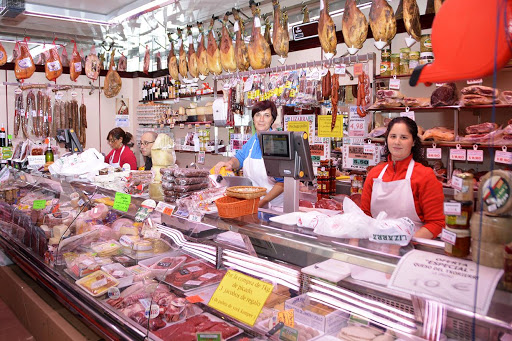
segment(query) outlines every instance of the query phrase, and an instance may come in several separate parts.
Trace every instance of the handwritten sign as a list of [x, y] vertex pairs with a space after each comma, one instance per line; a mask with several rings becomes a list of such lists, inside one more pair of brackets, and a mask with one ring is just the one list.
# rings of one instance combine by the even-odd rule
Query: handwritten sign
[[331, 130], [332, 115], [318, 115], [318, 137], [336, 137], [340, 138], [343, 137], [343, 132], [342, 128], [343, 128], [342, 122], [344, 117], [340, 115], [337, 117], [334, 129]]
[[486, 315], [497, 284], [503, 273], [503, 269], [496, 269], [478, 265], [474, 262], [418, 250], [413, 250], [404, 255], [399, 262], [390, 280], [388, 287], [397, 290], [437, 301], [460, 308], [471, 311], [476, 308], [477, 313]]
[[253, 326], [265, 303], [273, 288], [273, 285], [232, 270], [228, 270], [221, 282], [208, 303], [209, 306], [238, 320], [243, 323]]
[[279, 322], [283, 322], [285, 325], [293, 328], [294, 326], [294, 311], [293, 309], [289, 309], [287, 310], [286, 310], [278, 312], [278, 320]]
[[[313, 139], [315, 135], [315, 115], [284, 115], [284, 131], [303, 131], [308, 132], [309, 136], [309, 144], [313, 143]], [[303, 130], [306, 126], [306, 122], [308, 125], [308, 130]]]
[[46, 206], [46, 200], [34, 200], [33, 203], [32, 209], [37, 210], [44, 209]]
[[290, 121], [289, 123], [288, 121], [287, 131], [305, 132], [309, 132], [310, 131], [309, 129], [310, 123], [306, 121]]
[[123, 212], [127, 212], [129, 208], [129, 206], [131, 202], [131, 195], [119, 192], [116, 192], [114, 202], [113, 209], [115, 209]]

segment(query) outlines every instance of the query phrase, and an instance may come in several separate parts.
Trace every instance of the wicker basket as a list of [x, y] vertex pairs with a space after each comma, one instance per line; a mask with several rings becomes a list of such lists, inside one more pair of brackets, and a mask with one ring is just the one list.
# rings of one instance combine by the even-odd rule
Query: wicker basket
[[260, 198], [260, 197], [265, 195], [267, 191], [266, 188], [262, 187], [244, 186], [234, 186], [232, 187], [228, 187], [226, 190], [226, 195], [230, 197], [238, 198], [243, 199], [249, 199]]
[[227, 196], [223, 197], [218, 199], [215, 202], [218, 209], [218, 216], [225, 218], [230, 218], [239, 217], [245, 215], [253, 214], [258, 212], [260, 198], [250, 199], [240, 199]]

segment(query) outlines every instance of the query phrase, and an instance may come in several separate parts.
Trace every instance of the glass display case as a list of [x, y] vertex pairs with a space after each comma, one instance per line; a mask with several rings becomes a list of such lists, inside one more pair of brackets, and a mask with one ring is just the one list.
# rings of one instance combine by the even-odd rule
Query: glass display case
[[[0, 246], [21, 268], [49, 290], [73, 312], [81, 311], [82, 320], [108, 339], [195, 340], [195, 332], [220, 332], [224, 339], [238, 338], [278, 339], [280, 334], [293, 331], [298, 339], [313, 340], [332, 339], [371, 340], [418, 339], [497, 340], [506, 333], [512, 334], [512, 297], [500, 279], [503, 271], [492, 271], [471, 261], [448, 258], [444, 255], [444, 243], [433, 241], [417, 241], [404, 247], [372, 243], [366, 240], [329, 238], [317, 235], [310, 229], [274, 222], [270, 219], [276, 214], [266, 211], [234, 219], [219, 218], [215, 213], [205, 215], [202, 219], [187, 219], [157, 208], [145, 221], [137, 221], [137, 213], [143, 205], [143, 199], [131, 195], [124, 208], [116, 203], [116, 193], [81, 181], [49, 178], [11, 169], [0, 174]], [[447, 278], [444, 284], [469, 293], [459, 301], [457, 296], [450, 300], [425, 291], [401, 290], [397, 284], [404, 271], [408, 274], [406, 261], [421, 262], [413, 257], [426, 256], [439, 267], [445, 259], [451, 272], [476, 266], [478, 278], [495, 280], [485, 285], [453, 282]], [[231, 311], [214, 309], [210, 301], [220, 284], [232, 270], [273, 285], [272, 291], [251, 323]], [[435, 287], [434, 279], [425, 268], [416, 281]], [[268, 333], [281, 319], [287, 325], [273, 335]], [[294, 311], [293, 322], [286, 320], [284, 312]], [[480, 296], [486, 292], [490, 299], [486, 303]], [[329, 272], [339, 266], [334, 277], [329, 277]]]

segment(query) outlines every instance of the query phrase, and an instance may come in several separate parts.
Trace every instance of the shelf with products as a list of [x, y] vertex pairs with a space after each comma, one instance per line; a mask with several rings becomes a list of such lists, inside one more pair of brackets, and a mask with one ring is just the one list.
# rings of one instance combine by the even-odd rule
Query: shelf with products
[[[375, 80], [384, 80], [396, 78], [410, 78], [412, 74], [402, 74], [398, 75], [393, 75], [385, 76], [377, 75], [375, 76]], [[508, 71], [512, 70], [512, 64], [508, 64], [504, 66], [503, 69], [499, 70], [500, 71]]]
[[[177, 101], [175, 100], [184, 99], [191, 99], [204, 97], [209, 96], [213, 96], [215, 92], [211, 92], [211, 93], [200, 94], [188, 95], [180, 95], [179, 97], [173, 98], [164, 99], [144, 100], [139, 100], [139, 103], [153, 103], [151, 102], [158, 103], [174, 103]], [[222, 92], [218, 90], [217, 95], [222, 95]]]
[[411, 111], [436, 111], [453, 110], [462, 111], [467, 110], [465, 111], [484, 109], [490, 109], [494, 108], [499, 109], [508, 109], [512, 108], [512, 105], [506, 104], [499, 104], [495, 105], [488, 105], [466, 106], [453, 106], [425, 107], [402, 107], [380, 108], [370, 108], [366, 110], [371, 111], [406, 111], [407, 108]]
[[[462, 142], [452, 141], [422, 141], [422, 146], [427, 148], [428, 147], [432, 147], [434, 143], [438, 147], [454, 147], [452, 148], [458, 147], [466, 149], [472, 149], [475, 145], [479, 148], [488, 148], [501, 149], [505, 146], [508, 150], [512, 148], [512, 140], [510, 144], [492, 144], [475, 142], [475, 143]], [[370, 138], [366, 140], [373, 143], [377, 143], [384, 144], [386, 139], [377, 137], [378, 138]]]

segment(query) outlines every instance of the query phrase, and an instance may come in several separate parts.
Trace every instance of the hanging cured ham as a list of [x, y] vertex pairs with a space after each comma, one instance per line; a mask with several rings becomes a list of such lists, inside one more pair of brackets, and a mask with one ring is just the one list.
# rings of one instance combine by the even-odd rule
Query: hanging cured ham
[[169, 53], [169, 60], [168, 64], [169, 72], [170, 75], [173, 80], [179, 80], [179, 75], [177, 58], [174, 51], [174, 44], [172, 40], [171, 41], [171, 47]]
[[389, 43], [393, 39], [396, 34], [396, 21], [394, 13], [392, 8], [386, 0], [372, 0], [372, 4], [370, 9], [369, 16], [370, 25], [373, 35], [375, 41], [374, 43], [377, 48], [381, 49]]
[[178, 28], [178, 34], [180, 43], [179, 54], [179, 71], [180, 75], [184, 78], [186, 78], [188, 73], [187, 62], [187, 57], [184, 48], [184, 44], [182, 36], [182, 32], [180, 28]]
[[90, 53], [87, 57], [85, 65], [85, 69], [86, 75], [89, 79], [95, 80], [98, 78], [100, 71], [100, 63], [99, 59], [96, 54], [95, 46], [93, 45]]
[[223, 69], [228, 72], [233, 72], [237, 70], [235, 56], [235, 51], [230, 33], [227, 26], [228, 24], [228, 13], [225, 13], [223, 20], [223, 24], [221, 36], [220, 47], [221, 64]]
[[301, 10], [301, 12], [303, 15], [303, 22], [301, 23], [308, 23], [310, 22], [310, 18], [309, 11], [307, 5], [304, 5]]
[[355, 0], [346, 0], [344, 10], [342, 21], [342, 30], [344, 41], [348, 48], [349, 54], [355, 54], [360, 49], [361, 49], [367, 37], [368, 29], [368, 23], [365, 16], [357, 6]]
[[235, 49], [235, 58], [238, 70], [241, 71], [247, 71], [249, 68], [249, 61], [247, 45], [245, 43], [243, 35], [244, 30], [244, 26], [243, 22], [240, 17], [238, 10], [233, 8], [232, 12], [235, 19], [234, 30], [236, 34]]
[[445, 0], [434, 0], [434, 9], [435, 13], [439, 13], [438, 12], [442, 5]]
[[28, 79], [32, 76], [35, 71], [35, 65], [31, 55], [28, 48], [27, 42], [29, 38], [26, 37], [23, 42], [17, 42], [16, 47], [19, 51], [19, 53], [15, 60], [15, 75], [18, 80]]
[[6, 51], [1, 43], [0, 44], [0, 66], [5, 65], [7, 61], [7, 55]]
[[264, 38], [270, 46], [271, 42], [271, 35], [270, 33], [271, 29], [271, 25], [269, 20], [270, 16], [269, 14], [266, 15], [261, 17], [264, 19], [265, 27], [264, 34]]
[[114, 60], [115, 48], [111, 54], [110, 65], [109, 70], [105, 78], [104, 88], [103, 88], [105, 96], [109, 99], [118, 95], [122, 87], [122, 82], [121, 78], [118, 73], [115, 69], [115, 65]]
[[118, 65], [117, 70], [120, 71], [126, 71], [127, 69], [127, 59], [125, 55], [124, 57], [124, 53], [121, 53], [121, 56], [118, 62]]
[[207, 54], [206, 49], [204, 43], [204, 32], [202, 23], [197, 22], [197, 26], [199, 30], [198, 43], [197, 53], [198, 61], [197, 60], [198, 66], [198, 70], [201, 75], [206, 76], [208, 75], [210, 71], [209, 71], [207, 59]]
[[408, 41], [406, 37], [406, 42], [408, 46], [412, 46], [416, 41], [420, 41], [421, 37], [421, 29], [419, 8], [416, 0], [403, 0], [403, 18], [406, 31], [409, 35], [414, 41], [409, 40]]
[[263, 37], [261, 33], [261, 24], [259, 14], [260, 11], [254, 2], [255, 1], [251, 1], [251, 9], [254, 19], [251, 38], [248, 46], [250, 66], [254, 69], [260, 69], [269, 67], [271, 62], [271, 54], [270, 47], [266, 40]]
[[287, 21], [287, 15], [283, 15], [279, 4], [279, 0], [273, 0], [274, 18], [274, 24], [272, 37], [272, 41], [274, 49], [277, 55], [281, 56], [281, 63], [285, 63], [284, 62], [288, 55], [289, 47], [289, 37]]
[[333, 57], [336, 53], [336, 49], [337, 41], [335, 27], [333, 20], [329, 14], [328, 5], [328, 0], [320, 0], [320, 15], [318, 23], [318, 32], [319, 38], [325, 57], [329, 59]]
[[150, 61], [150, 53], [148, 45], [146, 45], [146, 48], [143, 63], [143, 71], [146, 75], [149, 73]]
[[78, 51], [76, 43], [73, 39], [71, 42], [74, 43], [70, 66], [70, 78], [72, 81], [76, 81], [76, 80], [82, 72], [82, 68], [81, 57]]
[[222, 72], [222, 68], [220, 60], [220, 53], [215, 36], [213, 28], [214, 22], [214, 17], [212, 17], [210, 24], [210, 30], [208, 34], [207, 57], [207, 61], [208, 67], [211, 73], [218, 75]]
[[187, 27], [188, 37], [188, 41], [189, 45], [188, 52], [188, 63], [189, 71], [192, 77], [197, 78], [199, 74], [198, 67], [198, 61], [196, 52], [194, 48], [192, 32], [191, 31], [191, 27]]
[[49, 50], [49, 56], [45, 64], [45, 72], [46, 78], [50, 81], [56, 81], [56, 80], [62, 73], [63, 69], [59, 54], [54, 40], [53, 45], [54, 43], [54, 47]]

